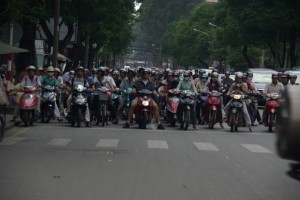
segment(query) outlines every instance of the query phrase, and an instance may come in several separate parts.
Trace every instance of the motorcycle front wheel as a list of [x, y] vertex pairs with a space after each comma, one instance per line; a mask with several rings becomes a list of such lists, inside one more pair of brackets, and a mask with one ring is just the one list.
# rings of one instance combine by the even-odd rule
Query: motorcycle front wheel
[[76, 123], [78, 128], [81, 127], [81, 122], [82, 112], [81, 108], [78, 108], [77, 110]]
[[275, 115], [274, 113], [270, 113], [269, 116], [268, 130], [269, 132], [273, 132], [274, 121]]
[[216, 121], [216, 112], [217, 111], [211, 110], [209, 114], [209, 128], [212, 129], [214, 128], [214, 125]]
[[141, 121], [140, 124], [141, 122], [141, 127], [142, 129], [146, 129], [147, 124], [148, 120], [148, 113], [147, 112], [143, 112], [142, 115]]
[[185, 110], [183, 114], [184, 130], [187, 130], [189, 126], [190, 122], [190, 114], [191, 116], [190, 110]]

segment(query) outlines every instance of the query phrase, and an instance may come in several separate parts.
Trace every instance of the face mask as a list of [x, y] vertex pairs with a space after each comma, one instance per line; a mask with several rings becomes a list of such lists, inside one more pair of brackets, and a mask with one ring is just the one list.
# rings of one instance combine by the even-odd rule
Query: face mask
[[54, 72], [49, 72], [47, 73], [49, 76], [53, 76], [54, 74]]
[[212, 78], [212, 82], [217, 82], [218, 78]]
[[184, 77], [184, 80], [187, 81], [189, 80], [189, 77]]
[[253, 77], [248, 77], [248, 81], [252, 81]]

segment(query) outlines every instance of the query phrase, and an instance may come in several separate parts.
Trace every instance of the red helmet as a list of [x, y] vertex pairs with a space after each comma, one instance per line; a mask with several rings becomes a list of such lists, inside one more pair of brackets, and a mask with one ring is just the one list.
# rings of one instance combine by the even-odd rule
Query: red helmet
[[106, 66], [105, 67], [106, 73], [109, 73], [110, 72], [110, 68]]

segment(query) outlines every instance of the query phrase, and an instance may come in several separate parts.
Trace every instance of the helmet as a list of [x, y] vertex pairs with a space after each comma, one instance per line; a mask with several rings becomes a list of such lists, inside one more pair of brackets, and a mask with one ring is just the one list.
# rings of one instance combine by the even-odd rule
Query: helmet
[[243, 78], [247, 78], [247, 73], [243, 73]]
[[110, 72], [110, 68], [106, 66], [105, 69], [108, 74]]
[[188, 70], [184, 72], [184, 76], [190, 76], [190, 70], [189, 72]]
[[93, 74], [97, 73], [98, 69], [97, 68], [93, 68], [92, 71]]
[[100, 71], [104, 73], [106, 72], [106, 68], [102, 66], [100, 66], [97, 71], [100, 72]]
[[54, 72], [56, 72], [61, 73], [59, 68], [54, 68]]
[[168, 72], [171, 71], [171, 70], [172, 69], [168, 68], [164, 71]]
[[230, 73], [231, 72], [227, 71], [226, 70], [225, 75], [230, 75]]
[[173, 76], [179, 76], [179, 72], [178, 71], [174, 71], [173, 74]]
[[246, 77], [253, 77], [253, 73], [250, 71], [248, 71], [246, 75], [248, 76]]
[[89, 73], [89, 69], [85, 68], [84, 71], [85, 73]]
[[295, 74], [290, 74], [289, 77], [292, 78], [296, 78], [297, 80], [297, 75]]
[[43, 67], [39, 67], [38, 69], [39, 71], [43, 71], [45, 69]]
[[235, 77], [236, 79], [241, 78], [243, 78], [243, 73], [241, 72], [236, 72], [236, 76]]
[[122, 73], [126, 73], [128, 70], [124, 68], [123, 68], [119, 70], [121, 74]]
[[215, 72], [219, 73], [219, 70], [215, 68], [212, 70], [212, 73]]
[[54, 68], [51, 66], [50, 66], [47, 68], [47, 72], [54, 72]]
[[115, 70], [114, 70], [112, 74], [115, 75], [119, 75], [119, 71]]
[[27, 71], [32, 70], [36, 71], [35, 70], [37, 69], [33, 66], [28, 66], [26, 69]]
[[132, 76], [135, 76], [135, 71], [134, 70], [129, 68], [127, 72], [127, 74], [132, 74]]
[[172, 70], [168, 71], [167, 75], [170, 76], [168, 75], [173, 76], [173, 72], [171, 71]]
[[211, 75], [211, 77], [218, 78], [219, 74], [218, 72], [213, 72]]
[[76, 68], [75, 71], [76, 72], [80, 70], [82, 70], [84, 72], [85, 71], [83, 67], [81, 66], [80, 66]]
[[278, 78], [278, 73], [273, 73], [272, 76], [272, 80], [274, 78]]
[[73, 70], [69, 71], [70, 76], [71, 75], [74, 75], [75, 71]]
[[281, 76], [281, 78], [289, 78], [289, 73], [288, 72], [284, 72]]
[[[143, 74], [145, 72], [149, 74], [151, 73], [151, 70], [149, 68], [145, 68], [142, 72]], [[141, 68], [140, 67], [140, 69], [141, 69]]]
[[203, 74], [201, 77], [201, 79], [206, 79], [207, 80], [208, 79], [208, 75], [207, 74]]

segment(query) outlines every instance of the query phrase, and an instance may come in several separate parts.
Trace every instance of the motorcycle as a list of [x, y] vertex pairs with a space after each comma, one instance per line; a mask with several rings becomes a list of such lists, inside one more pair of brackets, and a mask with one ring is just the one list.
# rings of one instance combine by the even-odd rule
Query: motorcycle
[[[119, 104], [120, 94], [119, 93], [113, 92], [112, 95], [112, 104], [116, 110], [120, 107], [119, 106], [120, 102]], [[110, 118], [110, 120], [114, 120], [116, 116], [115, 115], [111, 115]]]
[[85, 116], [87, 101], [87, 96], [86, 94], [87, 88], [82, 85], [78, 85], [73, 88], [71, 104], [71, 125], [74, 126], [76, 122], [77, 127], [81, 127], [81, 123], [85, 121]]
[[135, 111], [135, 115], [136, 121], [139, 125], [139, 128], [146, 129], [147, 124], [151, 122], [152, 118], [152, 114], [153, 100], [151, 96], [152, 94], [152, 92], [146, 89], [144, 89], [138, 92], [138, 94], [137, 107]]
[[44, 122], [48, 123], [54, 116], [54, 110], [56, 98], [56, 94], [55, 90], [56, 90], [54, 86], [47, 85], [43, 87], [41, 98], [41, 121]]
[[179, 103], [179, 112], [177, 112], [177, 117], [179, 120], [181, 125], [180, 128], [186, 130], [187, 130], [190, 124], [191, 119], [191, 115], [194, 104], [195, 93], [190, 91], [191, 90], [185, 90], [181, 91]]
[[213, 92], [209, 92], [209, 95], [205, 106], [206, 108], [205, 121], [208, 122], [210, 130], [211, 129], [213, 129], [215, 124], [216, 123], [221, 121], [222, 120], [221, 101], [221, 93], [217, 91], [211, 91]]
[[197, 100], [196, 109], [197, 113], [196, 114], [199, 120], [199, 124], [203, 125], [204, 123], [205, 109], [205, 105], [208, 98], [208, 93], [206, 92], [201, 92], [200, 95], [197, 96]]
[[166, 104], [166, 114], [167, 118], [169, 121], [172, 127], [175, 127], [177, 120], [177, 111], [179, 103], [179, 95], [180, 95], [179, 91], [175, 89], [170, 89], [172, 90], [168, 90], [168, 96]]
[[122, 91], [122, 92], [124, 95], [124, 105], [125, 117], [124, 117], [127, 121], [128, 117], [128, 113], [130, 109], [131, 105], [131, 102], [133, 98], [132, 95], [132, 88], [128, 88]]
[[112, 95], [110, 91], [107, 87], [100, 87], [102, 88], [97, 88], [97, 89], [99, 93], [98, 98], [97, 115], [97, 120], [96, 125], [99, 125], [100, 121], [103, 127], [105, 124], [108, 125], [108, 117], [109, 115], [108, 110], [109, 96], [111, 96]]
[[273, 132], [273, 128], [276, 124], [276, 118], [277, 112], [279, 105], [279, 97], [280, 97], [278, 93], [270, 93], [272, 94], [267, 94], [266, 107], [263, 121], [264, 125], [268, 127], [268, 131], [271, 132]]
[[249, 90], [248, 95], [247, 93], [248, 97], [246, 99], [246, 103], [248, 112], [252, 123], [253, 125], [257, 118], [257, 111], [258, 113], [257, 109], [258, 105], [257, 97], [260, 96], [260, 93], [255, 94], [253, 91]]
[[23, 93], [20, 98], [19, 103], [20, 113], [20, 117], [26, 127], [28, 126], [32, 126], [36, 118], [35, 117], [35, 111], [37, 104], [37, 98], [35, 94], [34, 93], [36, 90], [36, 88], [32, 86], [24, 86], [23, 88], [22, 86], [21, 92], [23, 92]]
[[232, 94], [231, 97], [232, 99], [229, 105], [230, 107], [230, 109], [228, 113], [228, 118], [227, 122], [229, 127], [231, 128], [231, 132], [236, 131], [238, 131], [238, 127], [246, 126], [245, 125], [246, 123], [244, 119], [243, 112], [243, 102], [242, 102], [246, 97], [245, 95], [239, 94]]

